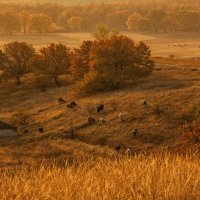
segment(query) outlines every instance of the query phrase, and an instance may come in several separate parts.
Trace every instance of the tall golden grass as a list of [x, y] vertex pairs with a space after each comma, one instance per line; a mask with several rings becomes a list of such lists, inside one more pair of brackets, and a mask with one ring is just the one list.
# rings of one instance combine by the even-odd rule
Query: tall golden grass
[[200, 161], [198, 157], [174, 155], [167, 153], [163, 155], [138, 155], [131, 158], [109, 159], [93, 159], [80, 163], [76, 162], [70, 166], [67, 162], [65, 166], [60, 167], [54, 163], [50, 163], [50, 165], [42, 165], [39, 167], [35, 167], [29, 168], [23, 167], [19, 170], [7, 170], [0, 173], [0, 199], [5, 200], [11, 199], [20, 200], [40, 200], [53, 199], [78, 200], [113, 199], [145, 199], [149, 200], [153, 199], [186, 200], [196, 200], [200, 199]]

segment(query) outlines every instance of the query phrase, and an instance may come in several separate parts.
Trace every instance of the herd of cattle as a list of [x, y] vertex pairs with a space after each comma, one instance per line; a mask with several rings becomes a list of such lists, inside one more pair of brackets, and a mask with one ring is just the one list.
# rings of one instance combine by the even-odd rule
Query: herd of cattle
[[[67, 104], [67, 102], [62, 98], [58, 98], [58, 104], [66, 104], [67, 108], [69, 109], [73, 109], [77, 107], [79, 105], [75, 102], [74, 101]], [[20, 126], [19, 126], [17, 131], [19, 135], [28, 134], [29, 132], [28, 128], [24, 125]], [[87, 121], [89, 125], [95, 125], [93, 124], [97, 123], [96, 119], [93, 117], [88, 117]], [[119, 122], [122, 123], [125, 121], [125, 114], [121, 112], [118, 114]], [[105, 107], [106, 106], [102, 104], [96, 107], [96, 111], [97, 113], [101, 113], [104, 109]], [[138, 131], [138, 129], [137, 128], [133, 128], [131, 131], [132, 137], [135, 138], [136, 138]], [[121, 148], [120, 144], [116, 144], [115, 147], [116, 152], [118, 152], [122, 149]], [[141, 105], [145, 107], [147, 106], [147, 101], [145, 100], [141, 100]], [[101, 123], [101, 124], [106, 123], [106, 120], [102, 119], [104, 118], [99, 118], [98, 122]], [[43, 127], [39, 127], [38, 130], [39, 133], [44, 133], [44, 129]], [[131, 149], [127, 149], [125, 152], [126, 155], [131, 155]]]

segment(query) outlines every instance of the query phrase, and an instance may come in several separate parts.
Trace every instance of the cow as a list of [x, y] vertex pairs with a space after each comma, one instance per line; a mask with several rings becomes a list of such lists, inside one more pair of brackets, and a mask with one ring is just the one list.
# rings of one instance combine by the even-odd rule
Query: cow
[[104, 110], [104, 105], [103, 104], [97, 107], [97, 113], [99, 113]]
[[62, 98], [58, 98], [58, 102], [59, 104], [63, 104], [67, 102]]

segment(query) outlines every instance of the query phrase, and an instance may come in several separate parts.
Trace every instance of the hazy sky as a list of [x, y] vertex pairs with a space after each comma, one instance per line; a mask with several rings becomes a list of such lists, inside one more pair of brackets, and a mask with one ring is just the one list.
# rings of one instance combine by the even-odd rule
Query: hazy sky
[[[98, 2], [111, 2], [115, 1], [116, 2], [118, 1], [125, 2], [121, 0], [0, 0], [1, 3], [10, 3], [8, 2], [17, 3], [21, 3], [25, 4], [30, 3], [53, 3], [51, 2], [55, 3], [54, 2], [62, 4], [75, 4], [86, 3], [90, 2], [88, 3], [95, 2], [93, 3]], [[137, 0], [131, 0], [134, 1], [139, 1]]]

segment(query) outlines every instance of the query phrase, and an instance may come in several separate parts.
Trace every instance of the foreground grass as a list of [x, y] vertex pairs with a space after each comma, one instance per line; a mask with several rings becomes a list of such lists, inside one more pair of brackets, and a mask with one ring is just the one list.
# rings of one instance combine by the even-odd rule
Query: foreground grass
[[178, 156], [167, 155], [161, 156], [136, 156], [130, 159], [126, 158], [112, 160], [104, 159], [99, 159], [91, 160], [80, 163], [75, 163], [71, 166], [66, 163], [66, 167], [59, 167], [55, 164], [51, 163], [51, 166], [43, 165], [41, 167], [25, 168], [14, 171], [5, 171], [0, 173], [0, 189], [1, 199], [14, 199], [18, 200], [25, 199], [60, 199], [58, 200], [66, 199], [70, 200], [83, 199], [136, 199], [172, 199], [199, 199], [200, 195], [200, 162], [199, 158], [195, 158]]

